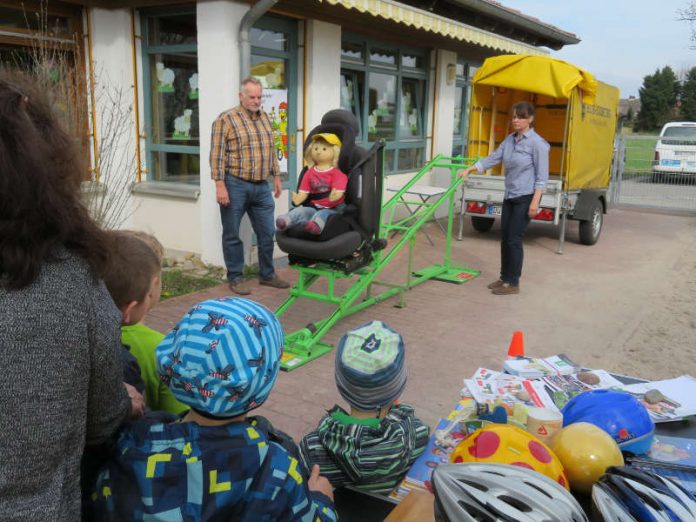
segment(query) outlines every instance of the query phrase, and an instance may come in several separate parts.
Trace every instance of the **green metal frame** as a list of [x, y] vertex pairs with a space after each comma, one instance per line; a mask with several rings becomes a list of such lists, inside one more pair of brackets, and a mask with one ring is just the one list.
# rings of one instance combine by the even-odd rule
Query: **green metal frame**
[[[421, 169], [410, 181], [390, 198], [382, 207], [382, 222], [378, 236], [385, 239], [393, 232], [402, 232], [397, 240], [383, 250], [376, 252], [373, 260], [365, 266], [350, 274], [335, 270], [331, 265], [320, 263], [314, 266], [291, 265], [299, 274], [298, 282], [290, 291], [290, 296], [275, 312], [279, 318], [300, 298], [329, 303], [335, 306], [334, 311], [327, 316], [285, 336], [285, 346], [280, 368], [289, 371], [301, 366], [329, 352], [334, 347], [321, 341], [322, 337], [341, 319], [379, 302], [399, 294], [398, 307], [406, 307], [405, 293], [415, 286], [431, 279], [461, 284], [479, 275], [479, 271], [453, 265], [451, 258], [451, 245], [455, 204], [455, 194], [462, 181], [456, 172], [472, 164], [474, 160], [460, 157], [452, 158], [438, 155]], [[413, 263], [416, 233], [445, 201], [448, 201], [447, 231], [444, 258], [443, 262], [414, 271]], [[426, 174], [437, 168], [450, 170], [450, 187], [434, 201], [412, 201], [406, 199], [408, 191]], [[406, 282], [394, 283], [376, 279], [407, 243], [409, 247]], [[412, 215], [397, 219], [395, 215], [398, 206], [405, 203], [416, 209]], [[337, 280], [358, 278], [342, 295], [336, 287]], [[315, 292], [310, 287], [322, 277], [327, 279], [326, 292]], [[378, 295], [372, 295], [373, 284], [388, 288]], [[362, 296], [362, 300], [355, 302]]]

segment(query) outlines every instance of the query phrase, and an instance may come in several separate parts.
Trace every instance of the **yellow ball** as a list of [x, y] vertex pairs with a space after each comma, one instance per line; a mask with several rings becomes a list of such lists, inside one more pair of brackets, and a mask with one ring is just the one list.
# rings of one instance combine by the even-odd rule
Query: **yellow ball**
[[552, 449], [561, 462], [572, 490], [588, 494], [591, 490], [592, 486], [609, 466], [622, 466], [624, 461], [621, 451], [612, 437], [602, 429], [590, 423], [584, 422], [577, 422], [569, 425], [557, 432], [551, 442]]

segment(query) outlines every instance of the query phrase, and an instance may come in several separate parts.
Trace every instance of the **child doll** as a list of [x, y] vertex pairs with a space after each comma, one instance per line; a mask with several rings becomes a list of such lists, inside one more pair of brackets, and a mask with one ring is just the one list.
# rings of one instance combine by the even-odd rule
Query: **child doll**
[[323, 230], [329, 216], [344, 207], [345, 192], [347, 184], [347, 176], [337, 166], [342, 141], [335, 134], [327, 133], [321, 133], [313, 135], [311, 142], [305, 151], [305, 161], [309, 167], [302, 178], [297, 193], [293, 192], [292, 201], [295, 207], [285, 214], [279, 216], [276, 220], [276, 226], [278, 230], [283, 230], [294, 225], [304, 225], [305, 231], [313, 235], [319, 235]]

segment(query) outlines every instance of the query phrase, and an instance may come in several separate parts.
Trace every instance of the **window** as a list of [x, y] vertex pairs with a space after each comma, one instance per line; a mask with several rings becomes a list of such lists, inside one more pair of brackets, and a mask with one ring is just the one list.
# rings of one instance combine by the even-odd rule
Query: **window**
[[297, 30], [295, 21], [269, 16], [260, 19], [250, 31], [251, 55], [251, 75], [259, 80], [263, 86], [262, 108], [268, 114], [274, 131], [276, 156], [278, 160], [283, 183], [287, 186], [295, 187], [296, 175], [295, 161], [296, 155], [296, 139], [297, 87], [296, 74]]
[[[0, 68], [19, 69], [29, 74], [41, 89], [50, 93], [51, 100], [69, 132], [82, 141], [85, 155], [89, 155], [88, 105], [85, 90], [85, 71], [82, 64], [81, 8], [49, 2], [11, 2], [7, 0], [0, 0]], [[90, 173], [85, 171], [85, 179], [89, 179]]]
[[384, 139], [386, 143], [385, 170], [390, 173], [416, 170], [423, 166], [425, 156], [426, 136], [426, 110], [425, 103], [427, 92], [427, 51], [410, 49], [384, 43], [366, 40], [354, 35], [346, 34], [342, 42], [340, 92], [341, 108], [352, 111], [358, 121], [360, 132], [357, 141], [365, 144]]
[[466, 152], [469, 118], [468, 110], [470, 97], [470, 86], [473, 75], [477, 68], [459, 59], [456, 68], [456, 76], [455, 99], [453, 130], [453, 137], [452, 156], [465, 156]]
[[200, 176], [200, 144], [197, 61], [197, 31], [195, 10], [179, 10], [168, 8], [164, 10], [143, 11], [142, 18], [146, 149], [148, 180], [198, 184]]

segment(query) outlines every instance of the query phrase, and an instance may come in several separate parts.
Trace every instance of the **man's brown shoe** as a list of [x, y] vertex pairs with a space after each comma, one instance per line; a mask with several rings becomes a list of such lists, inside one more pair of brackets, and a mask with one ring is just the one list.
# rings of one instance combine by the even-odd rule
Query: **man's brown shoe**
[[268, 286], [279, 289], [286, 289], [291, 286], [288, 282], [280, 278], [276, 274], [272, 277], [267, 279], [260, 279], [259, 282], [260, 285]]
[[235, 293], [239, 295], [247, 295], [251, 294], [251, 290], [249, 282], [242, 279], [238, 279], [233, 281], [230, 281], [228, 285], [230, 290]]
[[492, 290], [496, 288], [501, 288], [499, 287], [503, 286], [504, 282], [502, 279], [499, 279], [487, 285], [487, 288]]
[[492, 293], [496, 295], [502, 295], [519, 294], [520, 291], [519, 286], [520, 285], [514, 286], [506, 282], [500, 286], [492, 290]]

